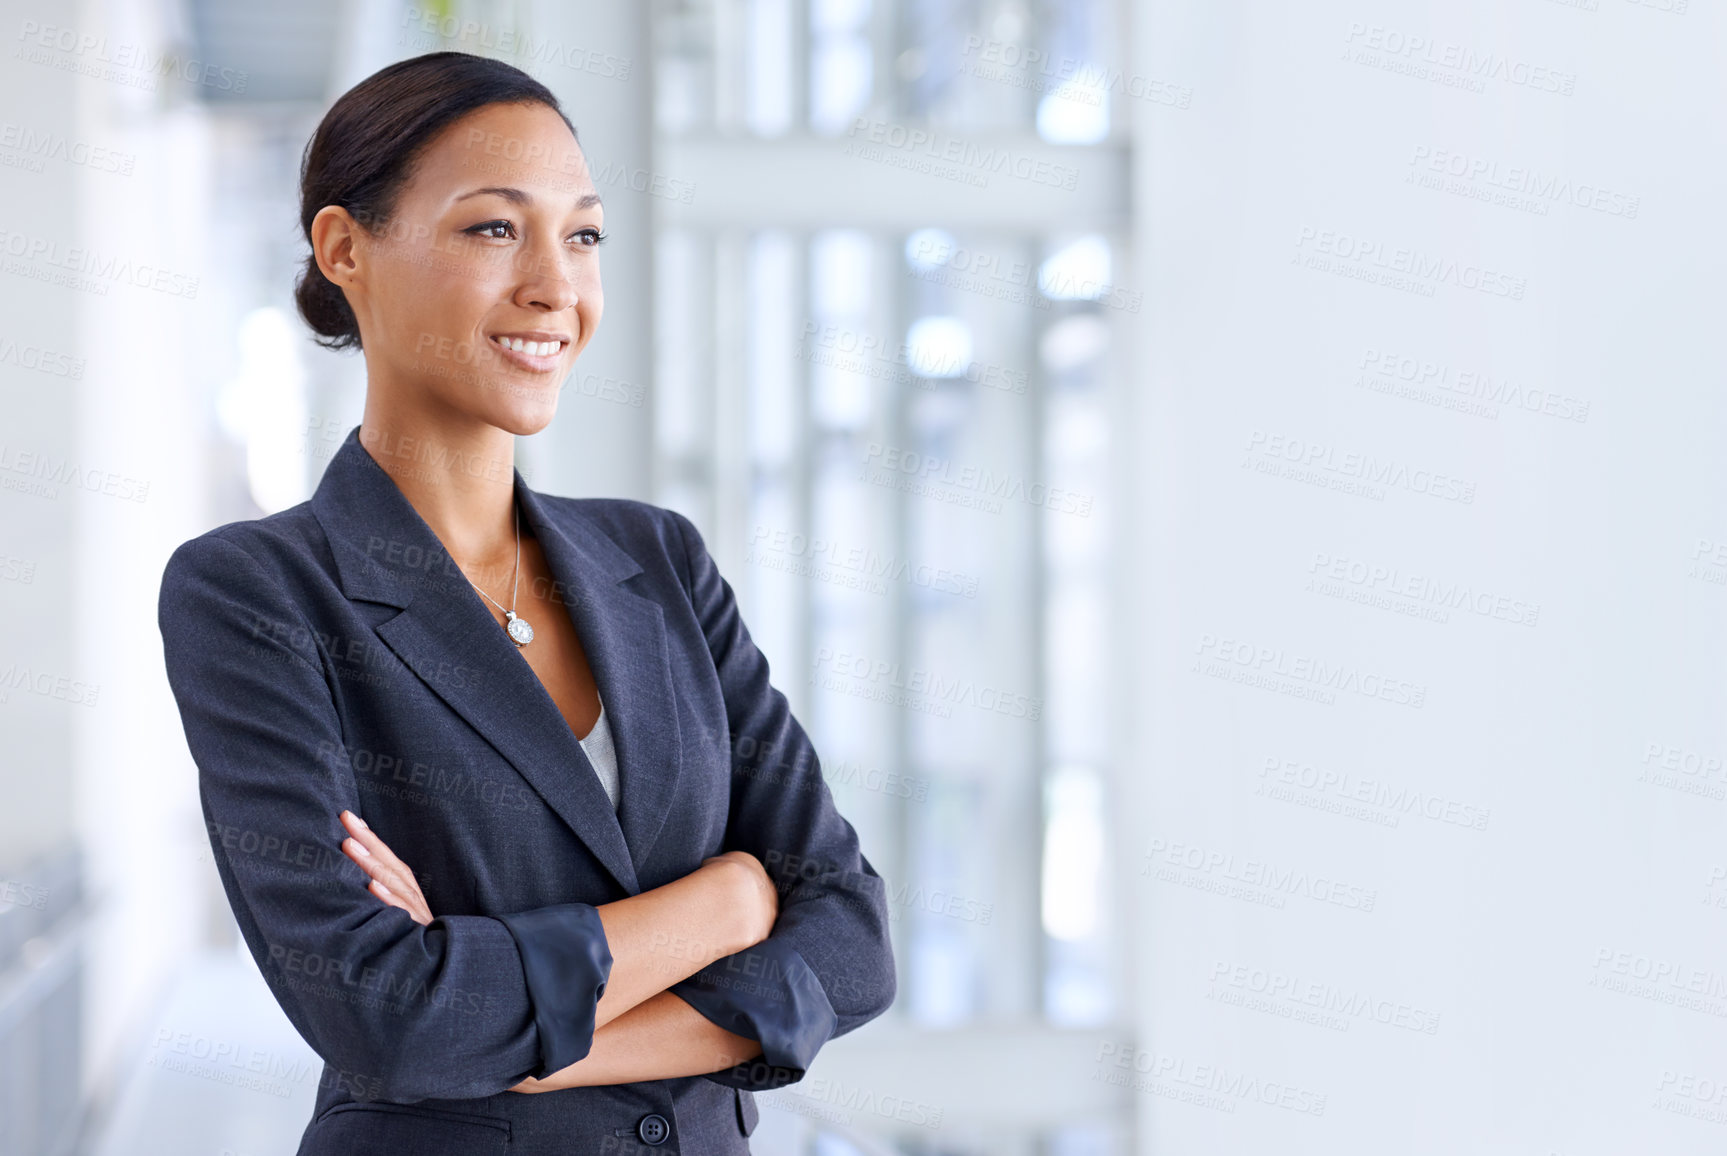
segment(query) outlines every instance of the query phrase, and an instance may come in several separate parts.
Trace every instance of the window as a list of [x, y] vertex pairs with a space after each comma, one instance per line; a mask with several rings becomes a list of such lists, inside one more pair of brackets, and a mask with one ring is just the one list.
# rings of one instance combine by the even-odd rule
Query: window
[[[692, 0], [662, 3], [657, 21], [657, 157], [696, 191], [689, 204], [661, 205], [657, 239], [656, 500], [685, 512], [702, 528], [781, 687], [816, 742], [830, 786], [889, 888], [901, 982], [894, 1029], [932, 1048], [962, 1032], [1023, 1025], [1096, 1031], [1126, 1020], [1112, 839], [1112, 481], [1119, 329], [1133, 320], [1120, 275], [1124, 192], [1054, 201], [1028, 169], [1080, 171], [1094, 154], [1119, 153], [1106, 86], [1070, 83], [1103, 74], [1112, 3], [884, 3], [878, 0]], [[1127, 1143], [1127, 1121], [1054, 1121], [1035, 1137], [978, 1136], [976, 1151], [1110, 1153]], [[941, 138], [949, 172], [932, 176], [915, 150], [859, 150], [875, 124]], [[927, 208], [932, 180], [964, 204], [989, 204], [988, 220]], [[953, 1152], [958, 1132], [896, 1136], [901, 1151]], [[810, 1151], [848, 1150], [836, 1137]]]

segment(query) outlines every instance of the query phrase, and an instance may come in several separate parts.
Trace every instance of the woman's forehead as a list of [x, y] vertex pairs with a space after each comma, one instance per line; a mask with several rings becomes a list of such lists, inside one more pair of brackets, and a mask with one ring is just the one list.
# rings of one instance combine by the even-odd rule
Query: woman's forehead
[[[572, 134], [557, 114], [544, 106], [489, 106], [449, 126], [422, 158], [417, 184], [438, 186], [439, 200], [453, 200], [481, 194], [500, 196], [526, 209], [548, 204], [582, 208], [598, 206], [599, 198], [585, 158]], [[545, 116], [532, 117], [534, 110]]]

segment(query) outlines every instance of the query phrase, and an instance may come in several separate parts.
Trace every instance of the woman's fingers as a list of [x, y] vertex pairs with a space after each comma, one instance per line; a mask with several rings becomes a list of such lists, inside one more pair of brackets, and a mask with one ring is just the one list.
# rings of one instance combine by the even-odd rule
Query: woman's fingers
[[355, 838], [350, 837], [341, 844], [342, 851], [370, 876], [368, 888], [387, 901], [400, 900], [391, 886], [392, 882], [405, 893], [406, 889], [400, 870], [374, 854]]
[[389, 905], [401, 908], [422, 925], [430, 924], [432, 916], [413, 873], [359, 817], [348, 811], [342, 811], [340, 818], [350, 835], [341, 845], [344, 852], [372, 878], [368, 888], [377, 898]]
[[[406, 872], [406, 867], [382, 840], [366, 826], [363, 820], [349, 811], [343, 811], [341, 817], [352, 839], [360, 845], [357, 850], [369, 853], [370, 857], [380, 866], [393, 871]], [[365, 866], [365, 856], [361, 854], [352, 854], [356, 861]]]
[[431, 916], [423, 900], [416, 895], [412, 901], [391, 891], [382, 881], [374, 879], [369, 886], [373, 894], [387, 905], [400, 908], [410, 914], [411, 918], [422, 925], [427, 925], [431, 920]]
[[405, 890], [404, 876], [410, 874], [405, 867], [376, 836], [365, 829], [350, 824], [349, 829], [352, 834], [340, 844], [344, 853], [374, 879], [388, 884], [395, 883], [400, 889]]

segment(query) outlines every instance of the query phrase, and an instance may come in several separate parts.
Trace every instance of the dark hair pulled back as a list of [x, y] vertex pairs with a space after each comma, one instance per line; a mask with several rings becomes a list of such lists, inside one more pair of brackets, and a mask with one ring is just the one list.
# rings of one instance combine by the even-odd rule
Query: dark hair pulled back
[[[575, 129], [551, 90], [525, 72], [502, 61], [463, 52], [443, 51], [418, 56], [386, 66], [344, 93], [325, 114], [302, 155], [300, 170], [300, 222], [309, 246], [313, 219], [324, 206], [342, 206], [370, 233], [379, 235], [390, 222], [398, 195], [411, 178], [415, 162], [430, 142], [447, 126], [485, 105], [539, 103], [555, 111], [575, 135]], [[361, 339], [356, 319], [341, 289], [322, 274], [313, 255], [308, 255], [295, 286], [296, 307], [323, 347], [334, 349], [359, 348]]]

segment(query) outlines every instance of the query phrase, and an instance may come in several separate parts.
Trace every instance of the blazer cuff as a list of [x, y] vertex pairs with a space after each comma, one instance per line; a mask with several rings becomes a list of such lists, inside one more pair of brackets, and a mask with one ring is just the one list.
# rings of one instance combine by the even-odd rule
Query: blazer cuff
[[786, 941], [770, 937], [752, 947], [719, 960], [668, 989], [710, 1021], [735, 1034], [761, 1042], [763, 1056], [706, 1076], [714, 1082], [751, 1090], [767, 1090], [800, 1080], [822, 1045], [833, 1036], [839, 1020], [821, 984], [799, 952]]
[[591, 1051], [598, 999], [603, 995], [613, 962], [600, 917], [592, 905], [570, 902], [497, 917], [516, 940], [540, 1044], [541, 1067], [529, 1074], [539, 1080], [584, 1058]]

